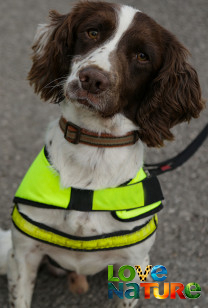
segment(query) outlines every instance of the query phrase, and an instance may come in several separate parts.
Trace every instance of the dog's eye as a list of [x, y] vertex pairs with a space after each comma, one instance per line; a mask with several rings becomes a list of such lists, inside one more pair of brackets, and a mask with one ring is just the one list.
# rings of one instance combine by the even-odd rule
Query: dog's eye
[[87, 33], [89, 37], [89, 38], [94, 40], [98, 39], [99, 34], [98, 30], [94, 29], [91, 29], [87, 31]]
[[145, 62], [149, 61], [149, 59], [148, 55], [142, 52], [139, 52], [136, 56], [138, 62]]

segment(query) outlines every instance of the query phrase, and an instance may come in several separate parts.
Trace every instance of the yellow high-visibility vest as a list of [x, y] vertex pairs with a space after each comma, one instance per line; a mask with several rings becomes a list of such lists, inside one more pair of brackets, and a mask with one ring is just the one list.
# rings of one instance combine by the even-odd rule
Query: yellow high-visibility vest
[[97, 236], [89, 237], [86, 239], [63, 234], [42, 224], [41, 225], [27, 217], [18, 210], [18, 203], [38, 207], [67, 210], [88, 211], [108, 211], [112, 212], [113, 217], [124, 222], [135, 220], [152, 215], [159, 211], [162, 207], [161, 201], [163, 197], [159, 182], [156, 177], [148, 177], [141, 167], [135, 178], [124, 184], [118, 187], [98, 190], [85, 190], [74, 188], [62, 188], [60, 185], [60, 176], [51, 166], [46, 156], [46, 150], [44, 147], [32, 164], [22, 181], [15, 195], [14, 200], [15, 205], [12, 217], [14, 225], [21, 231], [29, 236], [42, 241], [65, 248], [79, 250], [91, 251], [103, 249], [109, 249], [125, 247], [139, 243], [151, 235], [155, 230], [157, 226], [157, 214], [143, 226], [127, 232], [123, 231]]

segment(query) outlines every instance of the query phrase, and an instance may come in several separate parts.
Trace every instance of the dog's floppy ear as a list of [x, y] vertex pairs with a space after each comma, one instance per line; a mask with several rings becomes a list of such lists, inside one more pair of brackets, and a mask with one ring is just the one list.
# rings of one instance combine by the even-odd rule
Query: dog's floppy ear
[[34, 85], [35, 92], [40, 94], [42, 99], [46, 101], [50, 99], [53, 102], [59, 99], [62, 95], [62, 84], [69, 71], [70, 63], [70, 57], [72, 54], [73, 42], [72, 31], [70, 31], [70, 15], [61, 15], [55, 11], [50, 11], [49, 18], [50, 16], [50, 23], [41, 25], [38, 27], [33, 46], [32, 45], [33, 53], [32, 58], [33, 64], [28, 75], [28, 79], [31, 85]]
[[192, 117], [197, 118], [200, 112], [204, 107], [205, 102], [201, 99], [201, 91], [196, 71], [186, 61], [189, 52], [182, 46], [172, 34], [165, 30], [163, 30], [163, 40], [165, 48], [163, 52], [163, 63], [158, 73], [151, 84], [143, 101], [137, 112], [137, 122], [141, 129], [140, 134], [140, 139], [149, 146], [155, 147], [162, 146], [164, 140], [173, 140], [173, 135], [170, 130], [175, 124], [185, 121], [189, 121]]

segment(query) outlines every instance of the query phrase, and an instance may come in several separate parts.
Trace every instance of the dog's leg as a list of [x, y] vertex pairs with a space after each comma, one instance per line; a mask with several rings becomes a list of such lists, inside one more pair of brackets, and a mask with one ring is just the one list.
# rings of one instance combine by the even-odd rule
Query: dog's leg
[[83, 294], [87, 292], [89, 288], [89, 287], [86, 276], [82, 275], [79, 275], [75, 272], [70, 272], [68, 275], [69, 286], [69, 290], [74, 294]]
[[[137, 298], [129, 299], [125, 297], [125, 292], [128, 288], [127, 289], [126, 284], [124, 281], [123, 288], [123, 299], [120, 298], [116, 296], [116, 303], [115, 307], [118, 308], [131, 308], [138, 307], [138, 300]], [[123, 265], [114, 265], [115, 273], [118, 273], [119, 268]], [[135, 282], [139, 284], [137, 277], [136, 276], [133, 282]], [[118, 289], [118, 285], [116, 282], [115, 285]], [[126, 264], [128, 264], [127, 262]], [[121, 280], [120, 282], [122, 282]]]
[[[13, 243], [13, 248], [10, 250], [8, 258], [8, 274], [9, 296], [9, 304], [10, 308], [29, 308], [31, 304], [31, 300], [35, 282], [37, 272], [42, 256], [37, 246], [38, 244], [34, 241], [29, 239], [22, 235], [18, 234], [18, 238]], [[19, 232], [15, 230], [15, 233]]]
[[[125, 292], [128, 288], [127, 289], [126, 284], [124, 281], [124, 288], [123, 295], [123, 299], [116, 297], [116, 308], [132, 308], [139, 307], [139, 300], [141, 299], [137, 298], [129, 299], [125, 297]], [[144, 271], [147, 265], [149, 265], [149, 257], [147, 254], [146, 258], [142, 259], [144, 260], [138, 264], [138, 260], [133, 260], [135, 261], [129, 260], [126, 264], [127, 265], [132, 265], [130, 266], [139, 265], [141, 266], [143, 271]], [[118, 271], [121, 266], [125, 264], [117, 264], [115, 266], [114, 264], [115, 274], [117, 276]], [[139, 285], [141, 281], [140, 280], [139, 275], [138, 277], [137, 273], [133, 281], [132, 282], [136, 283]], [[133, 292], [130, 294], [133, 295]], [[118, 287], [118, 286], [119, 285], [115, 286]]]

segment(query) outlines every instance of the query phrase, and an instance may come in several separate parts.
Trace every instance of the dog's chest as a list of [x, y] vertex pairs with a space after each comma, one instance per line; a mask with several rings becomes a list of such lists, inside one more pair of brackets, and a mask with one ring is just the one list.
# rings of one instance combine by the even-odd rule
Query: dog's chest
[[[131, 230], [136, 226], [144, 224], [147, 218], [127, 223], [116, 220], [111, 214], [111, 212], [82, 212], [74, 210], [53, 209], [45, 209], [45, 210], [24, 205], [20, 205], [20, 211], [29, 217], [36, 221], [54, 229], [76, 237], [80, 240], [86, 237], [97, 236], [118, 231], [127, 230]], [[35, 241], [31, 249], [37, 249], [36, 245], [43, 255], [48, 255], [58, 264], [64, 269], [71, 270], [88, 275], [97, 273], [107, 267], [108, 264], [117, 263], [121, 264], [138, 250], [143, 258], [146, 252], [148, 247], [150, 247], [149, 242], [153, 243], [153, 237], [138, 245], [122, 249], [122, 255], [120, 250], [115, 249], [108, 251], [77, 251], [65, 249], [51, 245], [40, 244], [37, 246]]]
[[61, 223], [61, 229], [63, 229], [66, 233], [66, 231], [70, 234], [81, 237], [86, 236], [90, 236], [94, 235], [101, 234], [106, 228], [105, 224], [102, 224], [100, 220], [100, 215], [104, 218], [107, 215], [102, 215], [102, 214], [98, 215], [98, 213], [86, 212], [69, 211], [65, 211], [64, 215], [63, 216], [63, 223]]
[[[45, 252], [48, 255], [62, 267], [65, 269], [75, 271], [80, 274], [91, 275], [96, 273], [106, 268], [108, 264], [117, 263], [122, 264], [126, 258], [134, 257], [136, 252], [138, 260], [146, 255], [147, 251], [154, 241], [154, 236], [138, 245], [122, 249], [122, 254], [120, 249], [98, 251], [84, 252], [62, 249], [52, 246]], [[51, 223], [53, 220], [53, 226], [64, 232], [80, 238], [91, 236], [95, 236], [122, 230], [127, 230], [131, 229], [137, 225], [145, 223], [143, 219], [139, 222], [123, 223], [115, 220], [110, 213], [105, 212], [99, 213], [95, 212], [83, 213], [75, 211], [61, 211], [58, 216], [56, 213], [51, 220]]]
[[[35, 221], [41, 223], [64, 233], [80, 237], [87, 236], [99, 235], [104, 233], [108, 233], [120, 230], [126, 228], [126, 224], [121, 222], [117, 221], [112, 217], [111, 212], [83, 212], [74, 210], [50, 209], [46, 209], [36, 208], [25, 205], [18, 205], [21, 212], [31, 218]], [[132, 223], [129, 224], [132, 225]]]
[[[121, 227], [119, 222], [114, 219], [110, 213], [85, 212], [71, 211], [52, 211], [50, 219], [50, 226], [51, 226], [63, 232], [79, 238], [90, 236], [96, 236], [107, 233], [110, 233], [114, 231], [118, 231]], [[121, 257], [119, 250], [91, 252], [84, 252], [62, 249], [56, 247], [50, 246], [46, 253], [64, 269], [76, 271], [78, 273], [89, 275], [94, 274], [104, 269], [109, 263], [109, 259], [115, 263]], [[125, 256], [125, 253], [123, 251], [123, 256]]]

